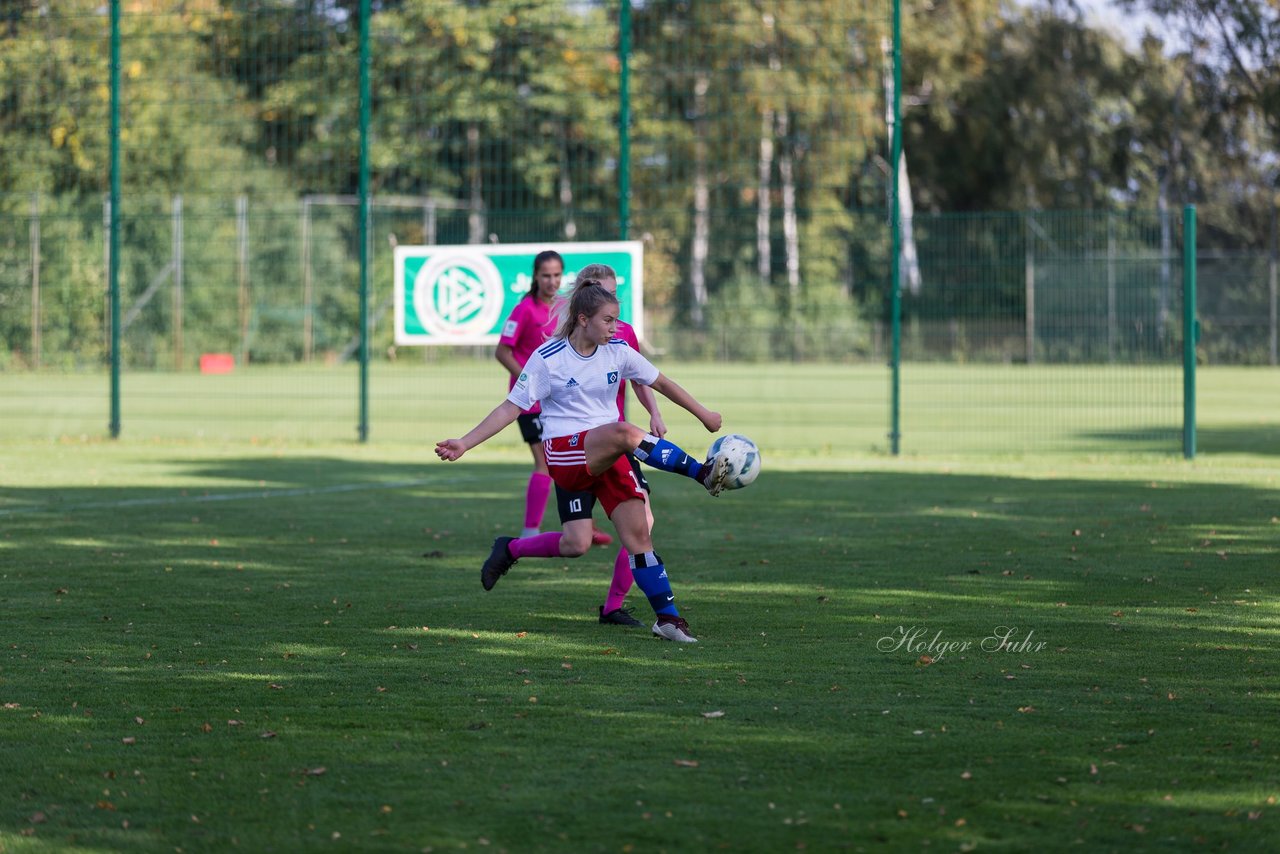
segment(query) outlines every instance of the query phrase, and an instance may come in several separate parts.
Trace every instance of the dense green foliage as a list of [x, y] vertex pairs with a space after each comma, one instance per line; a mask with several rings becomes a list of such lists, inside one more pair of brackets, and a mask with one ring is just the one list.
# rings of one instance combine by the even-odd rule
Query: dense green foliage
[[[632, 9], [630, 235], [646, 241], [646, 305], [659, 325], [696, 331], [681, 342], [687, 355], [711, 352], [730, 329], [733, 358], [849, 358], [875, 354], [871, 324], [883, 317], [887, 292], [889, 137], [887, 122], [889, 3], [804, 0], [714, 3], [654, 0]], [[122, 6], [122, 276], [128, 365], [187, 368], [201, 350], [230, 350], [257, 362], [347, 354], [356, 329], [354, 206], [358, 174], [358, 2], [330, 0], [140, 0]], [[1200, 205], [1203, 246], [1265, 252], [1274, 232], [1277, 115], [1274, 11], [1251, 0], [1132, 0], [1174, 21], [1221, 22], [1211, 49], [1162, 44], [1152, 36], [1134, 50], [1084, 22], [1068, 3], [1032, 9], [995, 0], [906, 4], [903, 57], [904, 137], [929, 303], [906, 307], [923, 318], [1021, 310], [1024, 283], [1012, 272], [975, 281], [955, 260], [969, 254], [997, 267], [1023, 250], [989, 234], [926, 244], [947, 227], [930, 217], [957, 212], [1028, 209], [1177, 211], [1185, 202]], [[390, 244], [613, 239], [621, 228], [618, 199], [620, 70], [616, 3], [557, 0], [387, 0], [373, 3], [370, 31], [371, 191], [397, 208], [374, 208], [375, 310], [388, 302]], [[0, 364], [92, 365], [103, 357], [103, 196], [108, 184], [109, 23], [99, 0], [6, 5], [0, 36]], [[1251, 274], [1227, 285], [1234, 310], [1254, 315], [1267, 277]], [[375, 331], [375, 354], [391, 343], [386, 323]], [[1153, 251], [1172, 253], [1166, 233]], [[1258, 358], [1259, 344], [1235, 358]], [[1140, 240], [1121, 249], [1149, 252]]]

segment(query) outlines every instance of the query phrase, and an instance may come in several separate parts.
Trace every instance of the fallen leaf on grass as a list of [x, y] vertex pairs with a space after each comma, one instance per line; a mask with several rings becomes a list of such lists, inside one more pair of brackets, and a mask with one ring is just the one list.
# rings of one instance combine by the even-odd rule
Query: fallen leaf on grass
[[136, 724], [141, 725], [145, 725], [145, 719], [140, 716], [135, 716], [134, 720]]
[[435, 550], [423, 553], [423, 558], [430, 559], [441, 558], [445, 556], [443, 552], [438, 550]]
[[276, 737], [277, 733], [273, 731], [265, 731], [260, 734], [260, 738], [265, 739], [270, 739]]
[[19, 709], [21, 707], [20, 703], [12, 702], [6, 702], [3, 706], [4, 709], [11, 710]]
[[128, 745], [132, 745], [136, 743], [136, 738], [131, 736], [122, 738], [122, 743]]
[[719, 718], [726, 716], [724, 712], [720, 710], [715, 711], [707, 712], [702, 713], [702, 717], [710, 719]]
[[1035, 707], [1029, 705], [1027, 706], [1019, 707], [1017, 712], [1024, 713], [1032, 713], [1036, 711]]
[[697, 760], [679, 759], [673, 760], [674, 765], [681, 767], [687, 767], [694, 768], [699, 767], [699, 763]]
[[284, 690], [284, 686], [280, 684], [272, 682], [268, 684], [268, 688], [274, 690]]
[[304, 776], [322, 776], [327, 772], [327, 768], [323, 766], [318, 766], [318, 767], [306, 769], [304, 772]]
[[237, 727], [243, 725], [243, 721], [232, 719], [227, 720], [227, 725], [233, 727]]
[[967, 770], [960, 775], [961, 779], [968, 780], [972, 778], [972, 773]]
[[28, 820], [33, 824], [39, 824], [47, 821], [47, 817], [44, 812], [37, 811], [30, 816]]
[[525, 631], [521, 631], [516, 634], [517, 639], [518, 638], [522, 638], [527, 637], [527, 632]]

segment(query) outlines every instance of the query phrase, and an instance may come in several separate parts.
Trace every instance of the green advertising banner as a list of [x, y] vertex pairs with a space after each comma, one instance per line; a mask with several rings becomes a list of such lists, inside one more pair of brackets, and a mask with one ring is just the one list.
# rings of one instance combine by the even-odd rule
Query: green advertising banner
[[433, 246], [401, 246], [394, 249], [395, 340], [398, 345], [493, 345], [498, 342], [503, 322], [531, 288], [533, 259], [539, 252], [550, 249], [561, 253], [565, 266], [561, 293], [568, 293], [576, 279], [577, 271], [590, 263], [605, 263], [617, 271], [620, 318], [633, 326], [638, 337], [643, 338], [643, 302], [642, 246], [639, 241], [610, 242]]

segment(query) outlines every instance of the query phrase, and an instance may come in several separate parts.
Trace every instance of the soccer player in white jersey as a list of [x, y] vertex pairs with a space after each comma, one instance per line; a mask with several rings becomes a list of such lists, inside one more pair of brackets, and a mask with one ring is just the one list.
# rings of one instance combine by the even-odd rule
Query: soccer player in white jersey
[[[507, 398], [463, 437], [437, 442], [435, 452], [443, 460], [451, 462], [498, 433], [535, 402], [542, 404], [544, 454], [553, 480], [567, 491], [589, 490], [599, 500], [629, 554], [635, 582], [645, 594], [658, 617], [652, 627], [654, 635], [678, 642], [697, 642], [684, 619], [678, 613], [664, 564], [653, 550], [643, 492], [626, 458], [628, 452], [652, 467], [698, 480], [714, 497], [722, 491], [728, 463], [722, 456], [699, 463], [671, 442], [617, 419], [616, 396], [619, 382], [627, 379], [651, 387], [694, 415], [712, 434], [720, 429], [723, 420], [616, 336], [618, 300], [594, 279], [580, 279], [573, 290], [563, 324], [553, 339], [533, 353]], [[561, 540], [584, 540], [576, 526], [591, 526], [590, 518], [567, 522], [564, 533], [554, 532], [527, 538], [498, 537], [481, 571], [482, 584], [487, 591], [520, 557], [577, 557], [561, 551]]]

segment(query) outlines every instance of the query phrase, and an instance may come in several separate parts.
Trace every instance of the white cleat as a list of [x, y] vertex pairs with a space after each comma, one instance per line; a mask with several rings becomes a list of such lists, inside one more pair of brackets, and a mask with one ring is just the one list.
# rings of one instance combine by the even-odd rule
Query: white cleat
[[680, 616], [660, 615], [652, 628], [652, 632], [655, 636], [679, 643], [698, 643], [697, 639], [691, 634], [687, 622]]
[[729, 463], [727, 457], [721, 453], [703, 464], [708, 470], [703, 477], [702, 483], [712, 497], [717, 497], [723, 490], [729, 469]]

